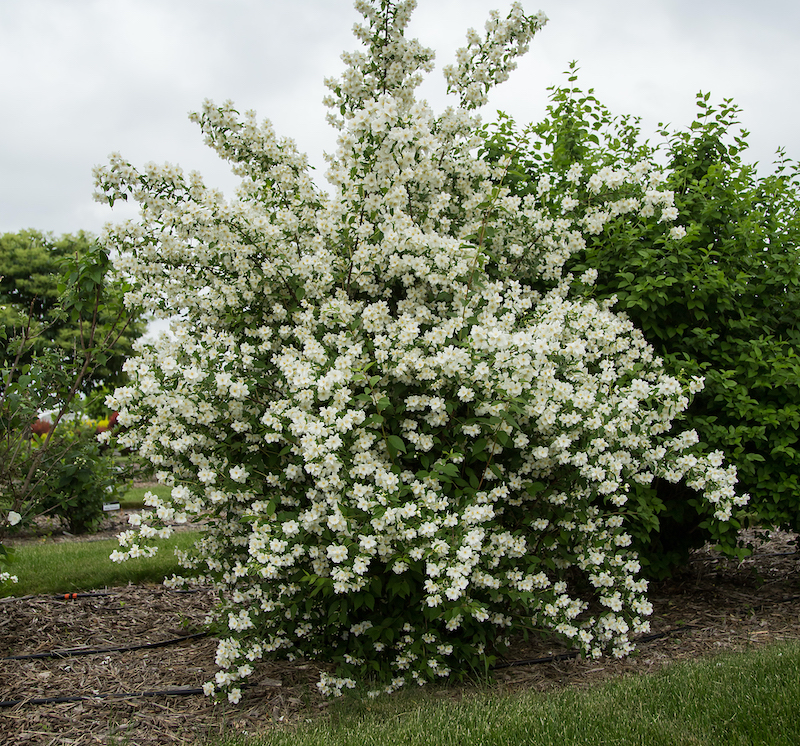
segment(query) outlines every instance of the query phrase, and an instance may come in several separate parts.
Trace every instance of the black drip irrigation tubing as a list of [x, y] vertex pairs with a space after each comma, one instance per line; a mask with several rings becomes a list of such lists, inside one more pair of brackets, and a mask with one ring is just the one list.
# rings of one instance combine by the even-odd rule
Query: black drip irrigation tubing
[[208, 632], [200, 632], [158, 642], [140, 644], [118, 647], [111, 647], [96, 649], [79, 648], [20, 655], [0, 658], [0, 661], [41, 659], [56, 658], [64, 658], [116, 652], [124, 652], [163, 647], [189, 640], [202, 638], [207, 636]]
[[[712, 562], [718, 563], [730, 560], [731, 561], [737, 561], [734, 557], [722, 556], [720, 557], [714, 557], [710, 558], [706, 557], [694, 557], [689, 559], [689, 563]], [[758, 558], [781, 557], [791, 557], [795, 556], [800, 558], [800, 552], [795, 551], [786, 552], [759, 553]], [[737, 560], [740, 564], [745, 561], [752, 559], [756, 555], [750, 555], [742, 560]]]
[[113, 595], [111, 592], [86, 592], [82, 593], [75, 593], [55, 594], [52, 598], [55, 600], [73, 600], [83, 598], [105, 597]]
[[99, 700], [147, 697], [180, 696], [203, 694], [203, 688], [178, 688], [174, 689], [126, 693], [112, 693], [93, 695], [78, 695], [31, 699], [0, 701], [0, 707], [11, 707], [23, 704], [35, 705], [54, 704]]
[[527, 659], [495, 664], [489, 670], [497, 670], [514, 667], [542, 664], [567, 660], [574, 659], [580, 655], [579, 651], [571, 651], [567, 652], [534, 659]]
[[[196, 695], [204, 693], [202, 688], [178, 688], [174, 689], [127, 693], [112, 693], [93, 695], [80, 695], [45, 698], [0, 701], [0, 708], [28, 704], [33, 705], [66, 703], [97, 700], [148, 697], [179, 696]], [[208, 633], [197, 633], [192, 635], [161, 642], [126, 647], [91, 650], [56, 651], [25, 656], [16, 656], [0, 659], [1, 660], [15, 660], [31, 658], [67, 657], [97, 653], [136, 650], [145, 648], [162, 647], [188, 639], [204, 637]], [[489, 670], [499, 670], [507, 668], [558, 662], [578, 658], [580, 654], [579, 650], [566, 652], [538, 658], [513, 661], [496, 664]], [[687, 625], [636, 638], [636, 643], [647, 643], [692, 629], [696, 625]]]

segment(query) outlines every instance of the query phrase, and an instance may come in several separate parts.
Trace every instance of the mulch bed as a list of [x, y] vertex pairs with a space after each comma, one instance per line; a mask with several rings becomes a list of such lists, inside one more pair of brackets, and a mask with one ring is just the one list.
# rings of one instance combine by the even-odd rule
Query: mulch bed
[[[199, 743], [216, 734], [257, 733], [321, 715], [327, 705], [315, 692], [320, 667], [311, 662], [262, 663], [239, 705], [215, 704], [201, 694], [101, 699], [97, 695], [199, 687], [215, 675], [215, 640], [188, 636], [199, 631], [216, 598], [211, 588], [183, 594], [152, 586], [132, 586], [72, 599], [44, 596], [0, 599], [0, 657], [79, 647], [94, 649], [187, 638], [165, 647], [73, 657], [0, 661], [0, 701], [23, 700], [21, 704], [0, 708], [0, 743], [41, 745], [123, 743], [131, 745]], [[653, 671], [670, 662], [785, 640], [800, 640], [800, 554], [793, 534], [775, 532], [742, 564], [721, 557], [709, 549], [697, 551], [687, 572], [671, 581], [651, 585], [653, 632], [665, 635], [645, 643], [629, 659], [590, 661], [571, 659], [535, 665], [516, 665], [496, 671], [497, 686], [504, 691], [527, 689], [545, 690], [567, 685], [585, 686], [613, 676]], [[562, 652], [546, 642], [515, 645], [508, 661], [524, 661]], [[33, 704], [30, 700], [83, 694], [95, 698], [72, 702]], [[471, 690], [452, 687], [436, 692], [442, 696], [461, 697]]]

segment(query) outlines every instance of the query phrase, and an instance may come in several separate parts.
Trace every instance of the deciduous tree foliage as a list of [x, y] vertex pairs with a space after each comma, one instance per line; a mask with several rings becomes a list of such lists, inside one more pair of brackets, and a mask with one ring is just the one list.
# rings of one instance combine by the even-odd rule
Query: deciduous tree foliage
[[322, 658], [334, 665], [318, 684], [329, 695], [366, 680], [389, 690], [488, 666], [511, 633], [558, 634], [592, 656], [629, 653], [652, 608], [627, 526], [655, 507], [635, 488], [658, 477], [687, 483], [708, 507], [709, 520], [722, 526], [746, 500], [720, 452], [698, 449], [696, 433], [671, 426], [702, 381], [671, 377], [631, 321], [571, 287], [591, 288], [594, 269], [576, 280], [563, 272], [564, 263], [596, 234], [616, 241], [615, 227], [602, 216], [609, 199], [624, 221], [654, 223], [673, 241], [676, 210], [659, 165], [646, 161], [609, 167], [580, 159], [540, 177], [535, 194], [519, 198], [505, 184], [511, 162], [481, 157], [480, 121], [474, 114], [492, 86], [505, 79], [544, 20], [513, 4], [507, 18], [493, 13], [482, 36], [473, 30], [445, 74], [455, 105], [438, 115], [414, 93], [434, 54], [403, 34], [415, 3], [357, 0], [365, 22], [354, 30], [364, 49], [344, 56], [344, 74], [329, 82], [329, 120], [339, 133], [337, 150], [329, 158], [329, 193], [313, 184], [306, 157], [252, 114], [207, 102], [195, 117], [208, 141], [243, 179], [231, 202], [174, 166], [149, 164], [139, 171], [117, 154], [97, 172], [98, 198], [109, 203], [132, 196], [141, 207], [140, 218], [109, 229], [102, 239], [133, 286], [126, 300], [164, 317], [180, 312], [171, 330], [125, 363], [131, 380], [108, 400], [127, 429], [120, 441], [151, 461], [161, 482], [173, 488], [168, 500], [152, 495], [132, 531], [121, 534], [118, 561], [155, 551], [149, 541], [170, 532], [165, 520], [205, 519], [206, 535], [183, 561], [188, 573], [219, 586], [223, 600], [216, 613], [219, 673], [205, 688], [239, 701], [241, 684], [262, 656]]
[[[125, 285], [108, 279], [109, 254], [94, 242], [66, 257], [59, 281], [59, 296], [53, 306], [46, 292], [51, 286], [44, 254], [28, 243], [14, 244], [6, 234], [8, 269], [26, 256], [32, 259], [32, 282], [6, 287], [7, 296], [20, 302], [17, 308], [5, 309], [14, 322], [0, 328], [3, 355], [0, 359], [0, 537], [46, 512], [60, 517], [75, 531], [88, 530], [102, 514], [102, 500], [115, 494], [111, 461], [100, 453], [93, 425], [89, 430], [75, 426], [82, 391], [90, 389], [92, 380], [101, 372], [107, 376], [110, 362], [119, 351], [119, 342], [138, 315], [138, 309], [127, 310], [122, 303]], [[39, 344], [50, 328], [49, 317], [76, 330], [70, 351], [53, 344]], [[33, 429], [41, 411], [50, 411], [52, 426], [37, 433]], [[0, 583], [11, 578], [8, 571], [0, 574]], [[0, 543], [0, 562], [7, 554]]]
[[[24, 334], [27, 340], [20, 364], [30, 363], [35, 355], [47, 350], [58, 353], [67, 368], [80, 353], [81, 324], [87, 319], [76, 319], [65, 313], [60, 301], [65, 279], [63, 275], [65, 260], [86, 257], [96, 239], [85, 232], [57, 237], [34, 230], [0, 234], [0, 323], [5, 331], [5, 339], [0, 340], [0, 353], [3, 365], [10, 365], [16, 356], [15, 342]], [[121, 384], [124, 378], [121, 374], [124, 361], [132, 352], [132, 342], [144, 332], [144, 324], [134, 318], [108, 352], [106, 360], [83, 385], [86, 389], [105, 383], [109, 385]], [[100, 334], [104, 334], [115, 320], [110, 312], [101, 307], [98, 327]]]
[[[512, 177], [504, 182], [519, 196], [536, 193], [540, 176], [553, 168], [566, 170], [575, 159], [603, 164], [659, 159], [668, 166], [665, 185], [674, 192], [674, 204], [686, 233], [680, 240], [670, 240], [663, 225], [609, 217], [609, 231], [588, 238], [585, 249], [570, 256], [564, 268], [579, 275], [591, 267], [599, 272], [593, 293], [599, 299], [617, 298], [616, 308], [625, 312], [637, 325], [674, 375], [704, 375], [705, 385], [683, 417], [686, 426], [696, 429], [706, 446], [723, 450], [737, 467], [740, 481], [751, 497], [748, 514], [738, 518], [751, 525], [800, 530], [800, 451], [798, 445], [800, 418], [800, 364], [797, 353], [800, 336], [800, 200], [798, 166], [780, 152], [770, 174], [759, 177], [755, 164], [746, 163], [748, 133], [735, 129], [738, 110], [729, 100], [712, 107], [709, 94], [697, 94], [698, 116], [686, 130], [661, 130], [659, 144], [644, 139], [635, 119], [612, 116], [591, 93], [580, 90], [573, 73], [568, 86], [554, 89], [547, 119], [520, 130], [507, 117], [489, 131], [486, 145], [490, 159], [513, 157]], [[686, 550], [709, 539], [719, 541], [730, 551], [735, 551], [735, 532], [720, 535], [708, 521], [707, 507], [681, 485], [659, 480], [649, 489], [657, 491], [656, 514], [634, 531], [655, 575], [686, 559]]]

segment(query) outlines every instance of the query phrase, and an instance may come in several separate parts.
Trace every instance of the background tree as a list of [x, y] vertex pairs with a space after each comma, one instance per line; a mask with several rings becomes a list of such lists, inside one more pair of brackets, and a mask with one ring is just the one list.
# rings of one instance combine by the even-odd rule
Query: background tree
[[[667, 165], [665, 187], [674, 191], [674, 204], [683, 227], [671, 231], [662, 223], [625, 221], [598, 191], [595, 198], [608, 215], [614, 241], [606, 233], [589, 236], [584, 249], [572, 254], [564, 267], [577, 275], [592, 267], [598, 274], [593, 294], [599, 299], [617, 298], [616, 308], [625, 312], [643, 332], [673, 374], [705, 376], [705, 388], [695, 398], [684, 418], [709, 448], [723, 450], [737, 468], [741, 485], [751, 496], [747, 523], [800, 530], [800, 455], [797, 430], [800, 423], [800, 362], [796, 354], [800, 337], [800, 201], [798, 169], [780, 150], [772, 173], [759, 177], [755, 164], [745, 163], [747, 132], [736, 129], [738, 109], [729, 100], [712, 108], [709, 94], [697, 94], [698, 116], [685, 131], [662, 128], [660, 146], [643, 140], [637, 119], [613, 116], [592, 95], [575, 86], [574, 64], [568, 86], [553, 89], [549, 115], [543, 122], [519, 130], [506, 116], [488, 132], [486, 146], [489, 159], [511, 156], [515, 164], [506, 183], [520, 197], [538, 192], [540, 176], [553, 165], [566, 171], [572, 164], [589, 160], [601, 168], [622, 162], [635, 169], [638, 163], [656, 158]], [[643, 517], [638, 534], [639, 545], [654, 575], [685, 559], [687, 550], [709, 539], [721, 539], [732, 550], [733, 534], [723, 538], [711, 532], [706, 508], [684, 486], [659, 479], [650, 490], [656, 490], [658, 515]]]
[[[28, 286], [30, 318], [25, 318], [24, 303], [5, 311], [15, 313], [15, 324], [0, 327], [0, 343], [5, 356], [0, 361], [0, 540], [3, 533], [46, 512], [60, 517], [74, 531], [87, 531], [101, 518], [103, 499], [112, 499], [122, 484], [115, 479], [109, 454], [100, 453], [94, 424], [88, 427], [81, 425], [82, 391], [90, 390], [100, 375], [107, 375], [120, 348], [120, 340], [129, 334], [139, 314], [127, 310], [122, 303], [127, 285], [106, 280], [110, 264], [108, 252], [94, 243], [66, 258], [62, 275], [56, 278], [59, 296], [51, 308], [36, 302], [38, 297]], [[54, 344], [38, 344], [51, 327], [75, 329], [71, 351]], [[50, 410], [53, 427], [47, 432], [37, 436], [32, 429], [40, 411]], [[17, 260], [26, 253], [18, 251], [12, 254]], [[42, 258], [34, 249], [28, 256]], [[6, 555], [0, 544], [0, 560]], [[47, 289], [46, 281], [38, 289]]]
[[[95, 241], [93, 235], [83, 232], [59, 237], [33, 230], [0, 235], [0, 323], [6, 331], [6, 341], [0, 340], [0, 356], [4, 365], [9, 365], [14, 359], [17, 351], [13, 342], [23, 332], [27, 341], [19, 364], [31, 363], [34, 356], [48, 350], [57, 354], [68, 367], [80, 354], [81, 325], [87, 321], [81, 317], [75, 318], [63, 312], [61, 301], [65, 279], [63, 273], [65, 261], [85, 258], [91, 251]], [[115, 336], [116, 341], [92, 376], [81, 383], [83, 391], [105, 384], [110, 386], [121, 383], [122, 364], [132, 353], [132, 342], [144, 332], [144, 322], [138, 317], [131, 319], [124, 332]], [[97, 323], [97, 332], [103, 336], [116, 321], [110, 311], [101, 306]]]

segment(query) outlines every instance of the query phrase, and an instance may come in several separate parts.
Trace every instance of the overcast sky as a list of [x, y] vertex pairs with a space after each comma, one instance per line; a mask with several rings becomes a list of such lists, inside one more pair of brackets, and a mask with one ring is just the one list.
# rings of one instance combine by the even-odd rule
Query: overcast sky
[[[293, 136], [324, 178], [322, 152], [333, 149], [333, 132], [325, 123], [323, 78], [341, 72], [340, 52], [357, 46], [350, 30], [359, 17], [349, 0], [0, 0], [0, 233], [28, 228], [64, 233], [83, 229], [98, 233], [104, 222], [130, 215], [92, 202], [92, 168], [115, 150], [139, 167], [148, 161], [166, 161], [203, 172], [207, 182], [231, 193], [235, 183], [227, 168], [203, 142], [198, 128], [186, 118], [207, 97], [219, 102], [231, 98], [240, 110], [255, 109], [260, 119], [271, 118], [279, 134]], [[496, 91], [482, 115], [489, 120], [499, 108], [523, 123], [541, 117], [547, 101], [547, 87], [561, 82], [570, 59], [580, 62], [580, 80], [616, 113], [641, 115], [646, 132], [653, 133], [659, 120], [687, 126], [695, 115], [695, 92], [711, 91], [713, 100], [731, 96], [743, 109], [742, 124], [751, 131], [751, 160], [769, 163], [777, 146], [784, 146], [791, 157], [800, 159], [800, 1], [781, 0], [542, 0], [542, 5], [523, 0], [528, 13], [541, 9], [551, 18], [510, 80]], [[510, 0], [420, 0], [410, 33], [437, 51], [437, 68], [422, 93], [439, 111], [446, 98], [439, 68], [451, 60], [469, 26], [481, 29], [490, 9], [508, 10]]]

